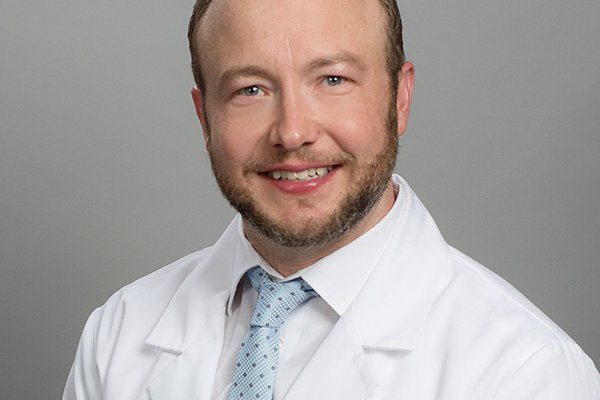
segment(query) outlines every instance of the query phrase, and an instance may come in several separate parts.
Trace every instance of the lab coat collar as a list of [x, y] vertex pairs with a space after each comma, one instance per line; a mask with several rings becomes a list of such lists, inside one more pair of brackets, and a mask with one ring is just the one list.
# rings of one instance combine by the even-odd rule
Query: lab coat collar
[[173, 296], [159, 320], [146, 340], [146, 344], [152, 345], [174, 353], [180, 353], [201, 333], [216, 319], [224, 320], [232, 281], [238, 282], [246, 270], [260, 263], [253, 252], [248, 251], [249, 244], [240, 233], [241, 225], [241, 217], [237, 215], [213, 247], [207, 250], [209, 254], [190, 274], [183, 282]]
[[415, 347], [424, 328], [431, 308], [450, 272], [447, 264], [449, 248], [427, 210], [405, 181], [398, 176], [394, 176], [394, 182], [400, 186], [400, 196], [404, 196], [400, 216], [395, 229], [374, 270], [353, 305], [353, 310], [363, 347], [384, 350], [411, 350]]
[[[367, 355], [376, 352], [389, 352], [410, 351], [415, 348], [427, 321], [432, 306], [448, 278], [450, 271], [447, 265], [448, 247], [427, 211], [407, 184], [395, 175], [394, 180], [399, 187], [400, 213], [394, 213], [395, 227], [372, 272], [353, 302], [343, 314], [311, 358], [289, 391], [284, 397], [289, 400], [299, 400], [309, 398], [342, 398], [350, 400], [363, 400], [369, 397], [377, 387], [379, 378], [372, 358]], [[328, 368], [332, 359], [335, 359], [335, 368]]]
[[[397, 175], [393, 175], [393, 182], [398, 196], [393, 208], [380, 223], [364, 235], [321, 261], [304, 275], [308, 283], [320, 294], [334, 289], [321, 286], [343, 284], [343, 263], [349, 263], [350, 268], [362, 265], [365, 269], [360, 276], [353, 276], [352, 299], [342, 296], [334, 297], [342, 301], [338, 304], [329, 304], [341, 315], [340, 322], [351, 319], [350, 325], [356, 327], [358, 344], [366, 348], [385, 350], [410, 350], [414, 348], [429, 316], [429, 311], [449, 273], [447, 266], [448, 247], [429, 213], [407, 183]], [[311, 279], [317, 274], [328, 276], [333, 270], [336, 275], [324, 280], [322, 275], [318, 281]]]

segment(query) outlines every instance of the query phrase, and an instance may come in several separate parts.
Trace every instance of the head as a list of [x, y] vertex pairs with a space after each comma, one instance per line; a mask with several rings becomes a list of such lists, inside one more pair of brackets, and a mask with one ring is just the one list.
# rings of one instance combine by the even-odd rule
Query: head
[[328, 245], [362, 232], [382, 218], [394, 201], [390, 178], [396, 157], [398, 137], [406, 127], [412, 89], [412, 64], [404, 63], [400, 17], [394, 1], [336, 0], [305, 0], [301, 2], [290, 0], [199, 0], [195, 5], [189, 31], [192, 64], [197, 87], [192, 92], [198, 116], [203, 127], [213, 170], [223, 194], [244, 218], [247, 236], [264, 238], [278, 245], [293, 248], [305, 248]]

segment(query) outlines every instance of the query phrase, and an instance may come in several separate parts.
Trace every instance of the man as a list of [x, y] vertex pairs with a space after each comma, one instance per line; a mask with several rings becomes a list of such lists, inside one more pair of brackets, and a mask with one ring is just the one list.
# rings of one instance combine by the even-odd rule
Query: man
[[244, 398], [305, 399], [600, 399], [600, 379], [592, 362], [572, 340], [506, 282], [445, 243], [423, 205], [400, 176], [392, 176], [398, 138], [406, 129], [414, 81], [414, 66], [403, 58], [400, 17], [394, 0], [198, 0], [191, 19], [189, 38], [196, 84], [192, 94], [216, 178], [225, 197], [240, 213], [213, 247], [188, 256], [120, 290], [88, 319], [65, 390], [64, 399], [223, 399]]

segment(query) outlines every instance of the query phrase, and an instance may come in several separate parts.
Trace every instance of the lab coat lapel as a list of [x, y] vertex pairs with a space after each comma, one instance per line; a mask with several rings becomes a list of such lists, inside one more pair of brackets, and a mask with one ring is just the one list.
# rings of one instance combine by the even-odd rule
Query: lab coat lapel
[[216, 275], [208, 268], [200, 267], [184, 281], [146, 341], [149, 350], [157, 352], [157, 360], [150, 377], [147, 392], [141, 399], [164, 400], [186, 400], [210, 398], [212, 388], [222, 345], [225, 313], [229, 291], [227, 285], [223, 286]]
[[439, 294], [450, 272], [448, 266], [449, 248], [427, 210], [405, 181], [401, 181], [404, 200], [402, 213], [389, 242], [375, 268], [356, 299], [353, 305], [360, 337], [365, 348], [384, 351], [413, 350], [417, 345], [429, 317], [431, 308]]
[[165, 366], [152, 381], [148, 388], [148, 395], [151, 400], [187, 400], [210, 399], [217, 369], [223, 337], [222, 333], [225, 315], [224, 302], [216, 302], [206, 308], [208, 312], [215, 316], [204, 328], [194, 341], [187, 346], [180, 354], [167, 352], [161, 355], [167, 360], [162, 362]]
[[157, 360], [150, 377], [146, 393], [143, 394], [142, 399], [163, 400], [187, 400], [210, 399], [223, 343], [223, 331], [225, 323], [227, 304], [232, 288], [232, 282], [236, 282], [243, 270], [237, 272], [235, 266], [257, 265], [246, 248], [248, 244], [242, 239], [241, 226], [238, 215], [215, 244], [206, 260], [193, 271], [179, 287], [147, 339], [146, 344], [150, 350], [158, 352]]
[[331, 399], [362, 400], [367, 398], [376, 386], [377, 382], [363, 350], [355, 325], [353, 312], [348, 312], [339, 320], [320, 346], [287, 394], [284, 398], [288, 400], [321, 399]]

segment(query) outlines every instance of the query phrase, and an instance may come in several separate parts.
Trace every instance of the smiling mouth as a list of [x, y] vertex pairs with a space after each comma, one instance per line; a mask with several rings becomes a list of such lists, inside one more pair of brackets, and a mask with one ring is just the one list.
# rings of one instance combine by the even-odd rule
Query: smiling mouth
[[333, 169], [332, 165], [327, 167], [311, 168], [305, 170], [299, 171], [274, 171], [267, 173], [272, 179], [277, 180], [295, 182], [302, 182], [307, 181], [318, 178], [323, 178]]

